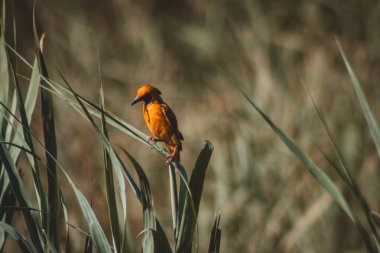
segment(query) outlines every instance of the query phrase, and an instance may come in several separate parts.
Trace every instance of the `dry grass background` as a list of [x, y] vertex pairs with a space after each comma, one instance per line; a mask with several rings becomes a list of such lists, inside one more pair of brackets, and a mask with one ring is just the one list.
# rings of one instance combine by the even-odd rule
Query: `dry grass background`
[[[67, 78], [79, 94], [97, 103], [99, 86], [97, 51], [99, 52], [107, 109], [148, 133], [142, 118], [140, 106], [129, 107], [138, 86], [146, 81], [161, 89], [164, 98], [175, 111], [184, 137], [183, 165], [190, 169], [204, 139], [208, 139], [216, 146], [208, 173], [199, 218], [200, 252], [204, 252], [214, 211], [220, 210], [222, 215], [222, 252], [364, 252], [363, 244], [355, 227], [330, 197], [291, 154], [253, 110], [234, 87], [237, 83], [293, 138], [305, 149], [326, 172], [339, 181], [318, 149], [332, 155], [331, 147], [302, 84], [306, 84], [326, 117], [345, 158], [374, 210], [379, 210], [379, 161], [367, 126], [334, 40], [335, 35], [339, 37], [361, 82], [376, 118], [380, 119], [379, 99], [380, 37], [380, 3], [376, 1], [250, 1], [225, 0], [221, 1], [173, 1], [72, 0], [56, 1], [39, 0], [36, 6], [36, 17], [39, 30], [47, 33], [45, 55], [52, 80], [60, 80], [53, 67], [57, 67]], [[104, 227], [108, 226], [106, 213], [100, 142], [86, 122], [61, 101], [55, 99], [59, 159], [89, 199], [94, 194], [94, 208]], [[154, 151], [113, 129], [111, 133], [111, 141], [128, 148], [146, 170], [151, 184], [157, 214], [164, 226], [171, 226], [168, 173], [163, 158]], [[19, 50], [31, 60], [33, 54], [32, 13], [33, 1], [13, 1], [17, 23]], [[141, 230], [141, 209], [130, 193], [128, 206], [131, 233], [136, 236]], [[67, 207], [73, 208], [77, 205], [75, 199], [66, 196]], [[82, 219], [71, 212], [70, 220], [75, 224]], [[42, 127], [35, 125], [36, 131]]]

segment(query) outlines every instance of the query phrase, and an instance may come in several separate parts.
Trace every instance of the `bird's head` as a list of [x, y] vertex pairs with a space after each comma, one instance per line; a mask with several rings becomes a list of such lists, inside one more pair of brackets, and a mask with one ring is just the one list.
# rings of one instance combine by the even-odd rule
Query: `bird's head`
[[148, 84], [143, 84], [137, 91], [137, 95], [131, 104], [132, 105], [136, 104], [138, 102], [143, 101], [147, 103], [153, 99], [156, 99], [160, 97], [161, 93], [162, 92], [158, 89]]

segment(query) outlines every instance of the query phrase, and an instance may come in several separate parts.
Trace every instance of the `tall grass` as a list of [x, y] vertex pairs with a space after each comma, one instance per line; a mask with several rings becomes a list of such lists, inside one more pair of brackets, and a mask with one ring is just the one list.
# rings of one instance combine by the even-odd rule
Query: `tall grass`
[[[112, 238], [112, 227], [108, 210], [107, 185], [103, 139], [89, 123], [88, 118], [56, 70], [63, 74], [86, 107], [101, 131], [105, 133], [101, 121], [103, 110], [110, 144], [117, 144], [126, 149], [144, 169], [152, 191], [154, 213], [174, 250], [182, 217], [178, 215], [186, 198], [177, 199], [179, 195], [186, 196], [188, 189], [175, 171], [164, 166], [162, 153], [152, 149], [136, 129], [147, 133], [140, 110], [129, 106], [139, 83], [148, 82], [161, 89], [164, 98], [176, 112], [180, 129], [185, 138], [182, 161], [185, 168], [191, 169], [203, 139], [208, 138], [215, 146], [206, 176], [195, 232], [200, 239], [199, 252], [206, 252], [213, 210], [221, 210], [220, 224], [223, 229], [221, 248], [223, 252], [367, 252], [366, 246], [358, 227], [332, 197], [289, 150], [230, 83], [244, 83], [241, 88], [275, 123], [330, 179], [342, 195], [353, 215], [357, 217], [367, 233], [372, 234], [360, 195], [367, 201], [375, 221], [380, 207], [378, 185], [379, 160], [374, 142], [354, 90], [351, 86], [351, 80], [333, 38], [339, 37], [375, 119], [379, 119], [378, 98], [379, 28], [379, 3], [375, 1], [350, 1], [343, 6], [335, 1], [198, 1], [74, 1], [41, 1], [36, 3], [36, 26], [47, 33], [44, 55], [51, 83], [57, 85], [52, 90], [58, 154], [58, 160], [89, 202], [112, 248], [121, 243], [128, 251], [137, 252], [145, 233], [135, 238], [144, 229], [141, 204], [125, 180], [125, 202], [121, 196], [124, 168], [114, 168], [114, 186], [120, 227], [126, 219], [126, 227], [118, 229], [126, 238]], [[33, 2], [22, 3], [11, 1], [6, 13], [15, 13], [15, 19], [7, 18], [6, 40], [27, 62], [11, 53], [14, 60], [27, 114], [34, 112], [28, 121], [35, 136], [44, 141], [40, 104], [39, 90], [27, 93], [33, 78], [40, 78], [38, 67], [33, 68], [35, 56], [32, 17]], [[61, 220], [62, 238], [61, 247], [67, 246], [67, 252], [83, 252], [85, 238], [90, 237], [76, 196], [57, 167], [64, 202], [62, 219], [78, 229], [73, 229]], [[23, 180], [34, 207], [39, 209], [31, 173], [25, 152], [31, 152], [24, 147], [16, 168], [22, 169]], [[30, 241], [20, 209], [7, 212], [7, 221], [12, 216], [12, 225]], [[332, 137], [327, 134], [310, 98], [305, 94], [302, 83], [307, 85]], [[20, 115], [12, 83], [7, 98], [7, 107]], [[139, 188], [139, 179], [122, 151], [116, 147], [116, 152], [127, 166], [130, 175]], [[46, 171], [44, 164], [39, 164], [43, 188], [47, 190]], [[101, 110], [99, 64], [103, 85], [105, 109]], [[12, 252], [18, 247], [10, 237], [3, 250]], [[45, 150], [34, 141], [40, 160], [46, 162]], [[4, 201], [15, 207], [9, 185]], [[336, 145], [348, 173], [343, 168], [331, 141]], [[18, 29], [16, 40], [12, 30], [14, 20]], [[95, 247], [89, 238], [85, 247]], [[360, 191], [352, 192], [355, 183]], [[355, 182], [349, 182], [348, 172]], [[38, 220], [42, 214], [35, 212]], [[212, 240], [218, 237], [214, 232]]]
[[[351, 220], [357, 228], [365, 245], [368, 252], [379, 252], [380, 239], [377, 226], [373, 215], [374, 211], [370, 206], [367, 200], [362, 193], [360, 188], [356, 180], [352, 175], [329, 129], [325, 118], [318, 107], [315, 103], [312, 97], [311, 98], [315, 109], [325, 131], [335, 152], [336, 158], [339, 162], [338, 166], [328, 157], [324, 156], [328, 162], [337, 173], [342, 181], [346, 184], [356, 199], [363, 212], [367, 222], [366, 226], [363, 225], [358, 216], [349, 205], [339, 188], [323, 170], [319, 168], [311, 158], [281, 129], [244, 93], [241, 93], [245, 98], [279, 137], [297, 159], [301, 161], [311, 174], [324, 189], [328, 191], [333, 198]], [[338, 40], [336, 41], [348, 72], [361, 105], [375, 144], [378, 150], [379, 140], [379, 136], [380, 130], [366, 99], [359, 82]]]
[[[92, 103], [75, 92], [61, 73], [62, 83], [52, 81], [48, 75], [48, 67], [45, 61], [43, 51], [45, 34], [38, 41], [38, 33], [34, 25], [36, 61], [32, 66], [17, 51], [6, 42], [4, 31], [1, 37], [0, 57], [2, 78], [1, 93], [1, 135], [0, 139], [1, 175], [1, 221], [1, 248], [5, 247], [8, 234], [15, 240], [22, 252], [59, 252], [70, 248], [70, 230], [74, 229], [83, 235], [84, 252], [121, 252], [136, 252], [128, 243], [128, 217], [126, 195], [130, 190], [141, 203], [144, 224], [140, 231], [144, 238], [142, 242], [142, 252], [192, 252], [193, 244], [199, 243], [196, 231], [198, 214], [205, 178], [205, 174], [213, 149], [212, 143], [206, 141], [196, 161], [189, 180], [185, 169], [179, 162], [173, 161], [169, 166], [171, 191], [174, 241], [170, 242], [155, 213], [153, 202], [154, 190], [150, 188], [148, 179], [143, 169], [131, 154], [127, 152], [125, 147], [119, 148], [131, 162], [139, 179], [139, 184], [134, 180], [129, 167], [122, 159], [120, 154], [114, 147], [108, 134], [109, 125], [115, 126], [141, 142], [155, 149], [164, 156], [169, 153], [160, 145], [148, 143], [147, 138], [143, 133], [110, 113], [105, 108], [103, 85], [100, 80], [99, 104]], [[56, 140], [56, 132], [61, 130], [55, 123], [54, 100], [61, 98], [89, 122], [89, 127], [94, 129], [103, 146], [104, 152], [104, 169], [107, 200], [105, 204], [109, 213], [109, 223], [111, 228], [109, 240], [88, 200], [60, 162], [58, 156], [59, 147]], [[67, 183], [79, 205], [86, 229], [80, 229], [70, 223], [68, 216], [73, 211], [66, 205], [64, 200], [67, 196], [62, 191], [63, 180]], [[16, 57], [31, 69], [32, 74], [25, 101], [19, 83], [19, 76], [12, 56]], [[30, 126], [31, 119], [35, 111], [39, 91], [44, 141], [39, 140]], [[28, 235], [24, 235], [13, 225], [12, 216], [15, 211], [21, 211], [26, 225]], [[21, 153], [27, 156], [28, 168], [32, 172], [33, 178], [22, 178], [22, 171], [20, 167]], [[24, 180], [30, 180], [36, 191], [31, 192], [26, 189]], [[211, 242], [213, 249], [219, 248], [220, 236]], [[9, 93], [14, 90], [12, 101], [8, 101]], [[213, 229], [214, 235], [219, 223], [219, 218]], [[46, 153], [44, 158], [37, 150], [42, 150]], [[65, 224], [66, 232], [62, 231]], [[37, 203], [31, 202], [35, 198]]]

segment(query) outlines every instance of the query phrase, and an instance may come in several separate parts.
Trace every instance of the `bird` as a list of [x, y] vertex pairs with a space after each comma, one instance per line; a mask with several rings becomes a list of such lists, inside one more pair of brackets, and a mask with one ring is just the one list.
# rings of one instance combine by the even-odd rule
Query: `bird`
[[148, 128], [153, 135], [149, 137], [147, 141], [159, 142], [163, 142], [171, 154], [167, 155], [166, 164], [170, 164], [174, 158], [180, 163], [180, 151], [182, 151], [182, 142], [184, 139], [182, 133], [178, 129], [178, 125], [176, 117], [172, 110], [163, 100], [161, 96], [162, 94], [160, 90], [154, 87], [149, 84], [145, 83], [137, 90], [137, 94], [134, 100], [132, 101], [131, 106], [141, 101], [143, 102], [143, 107], [142, 109], [145, 122]]

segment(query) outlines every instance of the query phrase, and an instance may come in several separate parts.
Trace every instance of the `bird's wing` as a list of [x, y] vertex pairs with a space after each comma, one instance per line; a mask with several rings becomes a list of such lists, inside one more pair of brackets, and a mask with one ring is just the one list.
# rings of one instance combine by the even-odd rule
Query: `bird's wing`
[[147, 125], [150, 125], [150, 118], [149, 111], [148, 111], [146, 106], [144, 102], [143, 107], [143, 111], [142, 109], [143, 113], [144, 119]]
[[176, 117], [174, 113], [169, 106], [165, 103], [163, 103], [161, 107], [164, 115], [166, 118], [166, 119], [170, 126], [174, 131], [176, 135], [177, 135], [179, 139], [183, 140], [183, 137], [181, 133], [179, 132], [178, 127], [177, 121]]

